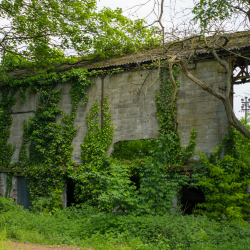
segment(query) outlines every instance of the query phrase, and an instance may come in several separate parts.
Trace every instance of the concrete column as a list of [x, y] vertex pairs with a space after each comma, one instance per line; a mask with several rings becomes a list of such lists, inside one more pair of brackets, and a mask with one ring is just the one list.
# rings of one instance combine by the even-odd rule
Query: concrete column
[[62, 198], [63, 208], [66, 208], [67, 206], [67, 183], [66, 183], [62, 192]]
[[176, 194], [173, 198], [172, 203], [172, 208], [170, 209], [172, 212], [177, 210], [178, 206], [178, 199]]
[[10, 198], [14, 199], [14, 202], [17, 203], [17, 199], [18, 189], [17, 177], [15, 176], [13, 176], [12, 179], [12, 188], [10, 194]]
[[0, 173], [0, 195], [3, 197], [5, 197], [6, 193], [7, 175], [6, 173]]

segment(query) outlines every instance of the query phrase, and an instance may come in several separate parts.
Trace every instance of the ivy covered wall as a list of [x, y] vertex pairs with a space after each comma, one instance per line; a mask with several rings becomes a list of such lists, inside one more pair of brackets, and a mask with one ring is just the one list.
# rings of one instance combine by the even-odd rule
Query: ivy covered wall
[[[101, 105], [102, 99], [107, 97], [110, 107], [111, 115], [111, 119], [114, 126], [114, 135], [109, 154], [112, 152], [114, 143], [119, 141], [128, 140], [148, 139], [157, 137], [159, 124], [155, 114], [156, 110], [155, 99], [155, 90], [159, 88], [159, 80], [158, 69], [152, 70], [140, 70], [128, 72], [123, 72], [111, 75], [106, 75], [103, 80], [100, 76], [89, 77], [93, 85], [86, 88], [89, 98], [85, 106], [78, 105], [74, 122], [77, 129], [76, 134], [72, 142], [73, 147], [72, 159], [77, 163], [81, 163], [81, 150], [80, 145], [83, 141], [87, 131], [86, 118], [86, 113], [96, 100]], [[220, 139], [228, 132], [225, 111], [221, 101], [216, 99], [191, 82], [180, 72], [177, 79], [180, 83], [180, 91], [178, 95], [177, 106], [177, 118], [179, 122], [179, 126], [178, 130], [181, 138], [182, 146], [188, 144], [191, 131], [195, 128], [197, 129], [196, 148], [197, 149], [206, 153], [210, 153]], [[11, 145], [16, 147], [12, 157], [12, 162], [18, 162], [20, 149], [23, 141], [23, 122], [31, 117], [35, 115], [36, 108], [41, 104], [39, 100], [39, 93], [30, 92], [26, 92], [26, 101], [22, 103], [18, 92], [14, 96], [17, 100], [11, 109], [13, 121], [10, 130], [10, 137], [8, 141]], [[215, 61], [199, 62], [196, 69], [193, 73], [197, 77], [215, 88], [223, 83], [225, 76], [218, 72], [218, 66]], [[67, 83], [57, 83], [55, 90], [62, 89], [57, 108], [61, 109], [63, 113], [70, 114], [72, 107], [70, 91], [71, 87], [71, 82]], [[55, 116], [58, 122], [61, 120], [62, 116], [59, 111]], [[101, 121], [101, 114], [99, 118]]]

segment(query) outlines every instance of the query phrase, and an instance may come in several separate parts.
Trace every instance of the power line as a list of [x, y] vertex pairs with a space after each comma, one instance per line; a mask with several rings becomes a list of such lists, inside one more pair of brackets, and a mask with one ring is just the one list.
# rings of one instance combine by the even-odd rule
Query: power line
[[249, 99], [246, 95], [244, 99], [243, 97], [241, 100], [242, 107], [241, 105], [241, 112], [245, 112], [245, 117], [247, 120], [247, 114], [250, 110], [250, 97]]

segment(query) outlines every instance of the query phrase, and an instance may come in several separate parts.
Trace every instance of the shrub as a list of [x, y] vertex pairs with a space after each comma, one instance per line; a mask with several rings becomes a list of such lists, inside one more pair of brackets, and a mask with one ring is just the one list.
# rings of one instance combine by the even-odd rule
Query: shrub
[[231, 220], [241, 220], [249, 216], [248, 214], [250, 210], [250, 204], [249, 200], [250, 194], [245, 192], [250, 184], [250, 166], [249, 155], [244, 151], [248, 150], [249, 142], [244, 145], [241, 145], [246, 142], [239, 133], [235, 133], [235, 131], [231, 130], [230, 134], [225, 137], [209, 158], [207, 158], [201, 154], [201, 159], [194, 169], [196, 174], [193, 177], [202, 189], [205, 195], [206, 202], [197, 206], [201, 209], [197, 211], [212, 218], [220, 219], [224, 217]]
[[4, 213], [5, 212], [14, 210], [18, 209], [18, 207], [14, 202], [14, 200], [10, 198], [3, 198], [0, 194], [0, 213]]
[[[156, 250], [173, 249], [171, 250], [182, 249], [225, 249], [226, 245], [230, 249], [238, 249], [237, 244], [241, 245], [245, 243], [249, 243], [250, 231], [250, 226], [246, 223], [239, 224], [235, 222], [223, 221], [219, 222], [204, 216], [182, 216], [179, 214], [166, 213], [162, 216], [145, 215], [141, 216], [108, 214], [100, 212], [96, 208], [85, 206], [79, 206], [77, 207], [71, 207], [64, 210], [56, 211], [53, 215], [43, 214], [35, 214], [26, 210], [12, 211], [5, 212], [0, 214], [0, 232], [6, 230], [7, 237], [19, 241], [27, 241], [32, 243], [59, 244], [66, 244], [82, 246], [86, 248], [91, 247], [94, 249], [105, 249], [105, 245], [110, 247], [106, 249]], [[234, 245], [235, 248], [229, 247]]]

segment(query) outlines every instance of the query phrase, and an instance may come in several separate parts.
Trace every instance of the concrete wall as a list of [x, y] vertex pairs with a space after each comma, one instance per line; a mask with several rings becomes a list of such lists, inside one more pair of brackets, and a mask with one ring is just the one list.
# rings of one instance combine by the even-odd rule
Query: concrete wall
[[10, 190], [7, 190], [7, 173], [0, 173], [0, 196], [4, 197], [8, 197], [13, 198], [15, 202], [17, 202], [18, 190], [17, 177], [15, 176], [12, 177], [12, 185]]
[[[159, 88], [158, 73], [157, 69], [152, 72], [145, 70], [141, 70], [116, 74], [111, 76], [107, 75], [104, 79], [104, 96], [108, 96], [113, 123], [115, 127], [114, 134], [114, 138], [109, 153], [111, 153], [115, 142], [126, 140], [130, 140], [147, 139], [156, 137], [158, 132], [158, 122], [155, 115], [156, 108], [155, 103], [155, 90]], [[197, 149], [206, 153], [210, 153], [217, 144], [218, 141], [228, 132], [226, 114], [222, 102], [204, 91], [192, 82], [181, 72], [178, 77], [180, 83], [180, 88], [179, 97], [177, 102], [179, 129], [182, 145], [187, 145], [189, 140], [189, 135], [193, 128], [197, 129], [198, 135], [196, 139]], [[13, 123], [10, 130], [10, 134], [9, 143], [17, 147], [12, 159], [13, 163], [17, 161], [22, 142], [23, 126], [23, 121], [34, 115], [37, 104], [37, 95], [28, 93], [27, 100], [23, 105], [19, 100], [13, 109]], [[101, 103], [102, 89], [102, 81], [100, 77], [92, 77], [94, 84], [88, 88], [89, 100], [85, 108], [79, 106], [75, 120], [75, 124], [78, 129], [77, 134], [73, 141], [74, 148], [73, 155], [73, 160], [80, 164], [80, 144], [83, 142], [84, 136], [87, 131], [85, 118], [88, 111], [96, 99]], [[197, 68], [192, 72], [195, 76], [217, 90], [219, 85], [225, 85], [225, 75], [223, 75], [217, 62], [213, 61], [198, 63]], [[62, 98], [58, 105], [65, 113], [69, 113], [71, 109], [71, 101], [69, 92], [70, 88], [70, 84], [58, 85], [57, 88], [62, 88]], [[140, 88], [144, 82], [143, 89]], [[58, 117], [58, 122], [61, 118], [62, 117]]]
[[[228, 133], [228, 126], [226, 112], [222, 101], [214, 97], [195, 84], [184, 75], [184, 72], [178, 75], [178, 80], [180, 83], [180, 90], [177, 103], [177, 110], [179, 126], [179, 134], [181, 138], [181, 142], [184, 147], [189, 143], [189, 135], [193, 128], [197, 128], [196, 150], [202, 151], [208, 155], [216, 147], [218, 142]], [[224, 71], [217, 61], [208, 61], [204, 62], [198, 63], [197, 68], [190, 71], [194, 76], [217, 91], [219, 86], [226, 86], [226, 75], [220, 72]]]

